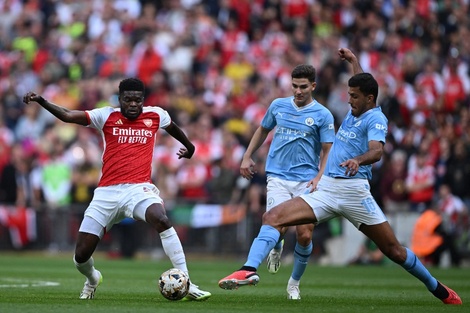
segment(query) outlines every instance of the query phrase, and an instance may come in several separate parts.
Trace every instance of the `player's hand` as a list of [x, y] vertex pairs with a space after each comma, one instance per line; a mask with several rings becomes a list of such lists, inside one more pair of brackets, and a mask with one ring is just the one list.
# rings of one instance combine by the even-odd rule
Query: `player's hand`
[[346, 168], [345, 172], [346, 176], [352, 176], [356, 175], [359, 169], [359, 163], [357, 160], [353, 159], [348, 159], [339, 165]]
[[240, 168], [240, 175], [246, 179], [251, 179], [256, 171], [254, 167], [255, 166], [255, 162], [250, 158], [248, 159], [243, 159]]
[[317, 190], [317, 186], [320, 179], [320, 177], [316, 177], [312, 179], [307, 183], [307, 188], [311, 188], [309, 190], [310, 193], [315, 191]]
[[37, 102], [41, 101], [42, 97], [33, 92], [29, 92], [25, 94], [23, 98], [23, 102], [26, 104], [29, 104], [31, 102]]
[[190, 159], [193, 155], [195, 150], [193, 148], [191, 151], [185, 148], [180, 148], [178, 152], [177, 151], [178, 159], [185, 158]]
[[345, 60], [349, 62], [351, 62], [355, 57], [355, 56], [351, 50], [347, 48], [341, 48], [338, 50], [338, 54], [341, 59], [341, 60]]

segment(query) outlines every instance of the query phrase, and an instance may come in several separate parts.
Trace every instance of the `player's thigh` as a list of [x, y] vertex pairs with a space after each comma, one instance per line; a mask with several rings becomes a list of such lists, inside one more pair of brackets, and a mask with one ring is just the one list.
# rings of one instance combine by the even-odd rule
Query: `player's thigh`
[[[123, 215], [120, 208], [119, 199], [120, 194], [122, 194], [122, 187], [118, 185], [119, 186], [113, 186], [99, 187], [95, 189], [93, 198], [88, 207], [84, 213], [84, 219], [80, 228], [80, 231], [91, 233], [101, 237], [103, 234], [99, 232], [98, 227], [100, 226], [108, 231], [112, 228], [111, 227], [121, 219]], [[98, 224], [94, 227], [92, 222], [84, 224], [86, 218], [90, 218]], [[82, 231], [82, 227], [86, 227], [86, 229]]]
[[276, 206], [288, 200], [292, 199], [292, 195], [289, 190], [288, 181], [283, 180], [276, 177], [268, 177], [267, 182], [266, 206], [266, 211], [270, 210]]
[[163, 201], [159, 194], [159, 190], [155, 185], [148, 183], [142, 183], [133, 185], [126, 191], [126, 195], [122, 199], [122, 206], [128, 208], [126, 211], [126, 217], [135, 218], [133, 219], [149, 222], [147, 219], [147, 212], [148, 208], [154, 204], [159, 204], [158, 208], [157, 213], [162, 216], [165, 211], [163, 205]]
[[313, 211], [309, 205], [300, 197], [296, 197], [280, 204], [268, 211], [263, 215], [263, 224], [267, 224], [278, 228], [290, 226], [293, 226], [310, 223], [314, 223], [316, 220]]
[[[329, 220], [340, 215], [338, 212], [337, 197], [337, 193], [333, 192], [328, 188], [322, 188], [311, 193], [304, 194], [300, 196], [307, 204], [310, 209], [315, 217], [314, 223], [321, 223]], [[319, 187], [321, 183], [320, 180]]]

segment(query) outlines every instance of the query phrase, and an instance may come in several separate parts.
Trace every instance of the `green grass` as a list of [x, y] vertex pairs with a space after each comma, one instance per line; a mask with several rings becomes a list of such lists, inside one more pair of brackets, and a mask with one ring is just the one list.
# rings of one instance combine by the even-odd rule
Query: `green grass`
[[[101, 255], [95, 256], [95, 264], [104, 276], [104, 281], [98, 289], [94, 300], [86, 301], [77, 299], [85, 279], [76, 270], [71, 259], [73, 255], [50, 256], [37, 253], [1, 253], [0, 258], [0, 313], [19, 312], [88, 312], [92, 313], [149, 312], [315, 312], [414, 312], [470, 312], [470, 269], [430, 269], [436, 277], [459, 293], [464, 302], [463, 306], [446, 306], [432, 296], [420, 282], [408, 274], [400, 267], [395, 265], [380, 267], [322, 267], [312, 264], [308, 267], [301, 284], [302, 301], [290, 301], [286, 299], [285, 287], [292, 266], [283, 266], [277, 275], [270, 275], [263, 264], [259, 272], [261, 280], [257, 287], [244, 287], [234, 291], [221, 290], [217, 285], [218, 280], [239, 267], [244, 262], [227, 259], [198, 259], [188, 256], [192, 280], [203, 289], [211, 291], [213, 295], [207, 302], [172, 302], [163, 298], [157, 291], [157, 275], [171, 267], [169, 261], [154, 261], [146, 259], [124, 260], [110, 260]], [[56, 286], [36, 286], [41, 282], [56, 282]]]

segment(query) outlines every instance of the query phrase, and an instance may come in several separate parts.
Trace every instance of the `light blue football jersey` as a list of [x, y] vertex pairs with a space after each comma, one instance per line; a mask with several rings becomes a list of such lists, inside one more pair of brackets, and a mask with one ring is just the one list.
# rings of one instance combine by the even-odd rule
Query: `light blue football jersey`
[[357, 178], [366, 179], [372, 179], [372, 165], [368, 165], [360, 166], [357, 174], [352, 177], [345, 176], [345, 167], [338, 166], [343, 162], [362, 154], [368, 151], [368, 143], [373, 140], [385, 143], [388, 127], [388, 121], [379, 106], [375, 108], [367, 111], [358, 117], [354, 117], [349, 110], [337, 133], [331, 149], [328, 158], [324, 174], [330, 177]]
[[333, 116], [329, 110], [315, 100], [303, 107], [298, 107], [294, 102], [294, 96], [284, 98], [278, 98], [273, 101], [267, 111], [261, 123], [262, 127], [270, 130], [274, 129], [274, 135], [270, 146], [266, 163], [266, 172], [268, 176], [273, 176], [290, 181], [308, 181], [313, 178], [318, 174], [321, 148], [322, 143], [332, 143], [335, 137], [334, 122]]

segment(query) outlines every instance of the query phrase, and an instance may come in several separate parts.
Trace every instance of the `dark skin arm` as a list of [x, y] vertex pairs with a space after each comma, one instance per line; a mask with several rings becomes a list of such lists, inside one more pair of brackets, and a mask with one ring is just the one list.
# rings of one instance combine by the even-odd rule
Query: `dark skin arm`
[[346, 167], [345, 174], [349, 176], [353, 176], [357, 174], [360, 165], [369, 165], [374, 163], [380, 160], [382, 156], [383, 152], [383, 143], [379, 141], [369, 141], [369, 150], [363, 154], [347, 160], [341, 163], [339, 166]]
[[185, 148], [180, 148], [178, 154], [177, 152], [178, 158], [178, 159], [185, 158], [190, 159], [193, 155], [195, 151], [195, 147], [194, 146], [189, 140], [185, 134], [177, 124], [176, 124], [172, 121], [165, 129], [165, 131], [181, 143], [183, 144]]
[[56, 117], [60, 120], [67, 123], [73, 123], [85, 126], [89, 125], [89, 122], [85, 111], [74, 110], [70, 110], [50, 102], [42, 97], [33, 92], [29, 92], [24, 95], [23, 100], [24, 104], [28, 104], [31, 102], [36, 102]]
[[[23, 102], [27, 104], [31, 102], [36, 102], [60, 120], [67, 123], [73, 123], [85, 126], [90, 125], [85, 111], [71, 110], [57, 105], [48, 101], [41, 96], [33, 92], [28, 92], [23, 98]], [[182, 130], [172, 121], [171, 124], [164, 129], [173, 137], [183, 144], [186, 148], [181, 148], [177, 154], [179, 159], [182, 158], [191, 158], [194, 153], [195, 149], [194, 145], [189, 140]]]

